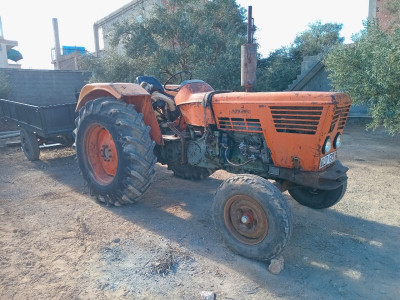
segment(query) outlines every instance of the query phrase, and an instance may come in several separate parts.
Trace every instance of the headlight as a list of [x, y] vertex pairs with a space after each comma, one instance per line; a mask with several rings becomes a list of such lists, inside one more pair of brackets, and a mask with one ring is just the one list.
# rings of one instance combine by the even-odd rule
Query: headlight
[[342, 134], [338, 133], [335, 138], [334, 140], [333, 147], [336, 149], [340, 147], [341, 145], [341, 135]]
[[328, 153], [331, 149], [332, 142], [331, 141], [330, 137], [327, 137], [324, 143], [322, 151], [323, 154]]

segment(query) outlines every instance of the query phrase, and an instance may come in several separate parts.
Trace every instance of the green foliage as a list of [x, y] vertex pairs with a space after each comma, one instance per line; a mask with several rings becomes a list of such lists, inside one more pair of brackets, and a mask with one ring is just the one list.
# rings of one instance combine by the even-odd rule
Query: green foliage
[[79, 63], [80, 69], [85, 70], [89, 70], [93, 73], [90, 79], [90, 82], [134, 82], [136, 75], [136, 68], [134, 67], [134, 63], [129, 57], [115, 53], [106, 53], [99, 58], [94, 56], [90, 54], [86, 54], [80, 57]]
[[285, 90], [292, 81], [300, 74], [302, 61], [305, 56], [311, 56], [316, 55], [335, 45], [343, 43], [344, 39], [339, 35], [342, 28], [342, 24], [330, 23], [323, 24], [319, 21], [309, 25], [309, 29], [298, 34], [290, 47], [283, 47], [273, 52], [266, 58], [260, 61], [259, 66], [261, 70], [257, 87], [258, 90], [279, 91]]
[[318, 21], [309, 25], [309, 29], [297, 35], [294, 41], [291, 51], [292, 56], [296, 59], [301, 57], [301, 61], [305, 56], [313, 56], [319, 54], [332, 46], [337, 44], [341, 44], [344, 42], [344, 38], [339, 36], [343, 26], [342, 24], [333, 23], [329, 23], [323, 24], [319, 21]]
[[93, 81], [130, 81], [138, 75], [152, 75], [163, 81], [171, 75], [181, 70], [188, 70], [192, 72], [195, 78], [199, 78], [208, 82], [216, 89], [240, 89], [240, 45], [246, 42], [246, 26], [243, 9], [239, 9], [234, 0], [199, 1], [195, 0], [172, 0], [163, 6], [155, 6], [151, 17], [147, 18], [141, 22], [131, 21], [117, 24], [109, 37], [114, 47], [123, 47], [127, 55], [107, 54], [101, 58], [86, 57], [80, 66], [85, 69], [93, 71], [94, 75]]
[[11, 88], [9, 83], [8, 78], [6, 74], [2, 72], [0, 72], [0, 98], [3, 99], [7, 99], [8, 95], [9, 95]]
[[273, 91], [281, 91], [285, 90], [288, 86], [296, 77], [300, 73], [301, 67], [301, 61], [294, 58], [291, 54], [289, 48], [283, 47], [277, 50], [276, 50], [270, 54], [268, 58], [262, 59], [259, 60], [258, 67], [259, 72], [257, 75], [257, 83], [256, 90]]
[[373, 120], [369, 127], [374, 128], [382, 124], [391, 134], [400, 133], [400, 63], [400, 26], [390, 33], [382, 32], [376, 23], [371, 23], [366, 26], [365, 30], [357, 36], [354, 44], [347, 46], [343, 46], [337, 47], [326, 56], [325, 62], [327, 69], [330, 73], [329, 77], [336, 90], [341, 90], [349, 94], [355, 104], [366, 104], [369, 108]]

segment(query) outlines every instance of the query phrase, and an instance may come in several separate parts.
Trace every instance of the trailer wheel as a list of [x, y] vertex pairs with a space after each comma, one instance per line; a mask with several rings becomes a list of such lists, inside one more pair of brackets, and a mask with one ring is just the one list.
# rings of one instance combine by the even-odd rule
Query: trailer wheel
[[156, 159], [153, 153], [155, 142], [150, 139], [150, 127], [143, 122], [141, 113], [137, 113], [133, 106], [112, 98], [100, 98], [89, 102], [80, 110], [76, 123], [77, 128], [75, 132], [76, 136], [75, 140], [77, 157], [80, 169], [92, 195], [96, 197], [99, 201], [118, 206], [123, 204], [132, 203], [138, 198], [143, 195], [150, 185], [154, 176]]
[[170, 163], [172, 164], [168, 164], [168, 169], [172, 170], [174, 174], [174, 176], [184, 179], [195, 180], [199, 180], [204, 179], [210, 176], [213, 172], [212, 170], [206, 168], [193, 166], [189, 165], [190, 164]]
[[231, 250], [241, 255], [249, 258], [267, 261], [275, 257], [281, 252], [291, 236], [292, 230], [292, 217], [289, 205], [281, 192], [271, 183], [267, 180], [257, 176], [256, 175], [237, 175], [223, 182], [215, 194], [213, 208], [213, 216], [216, 227], [220, 233], [224, 241]]
[[21, 129], [20, 133], [20, 137], [22, 149], [25, 155], [29, 161], [34, 161], [39, 159], [40, 152], [38, 140], [34, 133], [25, 129]]
[[328, 208], [334, 205], [340, 201], [344, 195], [347, 189], [347, 179], [343, 184], [343, 185], [338, 188], [331, 190], [323, 190], [315, 189], [307, 187], [295, 187], [288, 190], [291, 196], [299, 203], [305, 206], [315, 209], [321, 209]]

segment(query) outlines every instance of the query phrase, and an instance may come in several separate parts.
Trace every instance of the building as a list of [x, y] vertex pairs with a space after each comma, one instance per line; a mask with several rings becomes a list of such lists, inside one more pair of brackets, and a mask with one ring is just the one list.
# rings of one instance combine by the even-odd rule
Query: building
[[6, 40], [4, 37], [2, 26], [1, 17], [0, 18], [0, 68], [11, 68], [20, 69], [22, 65], [15, 63], [10, 63], [9, 60], [16, 62], [23, 58], [22, 57], [21, 53], [13, 48], [17, 46], [18, 46], [18, 42], [13, 40]]
[[[101, 50], [109, 50], [111, 46], [107, 38], [108, 34], [112, 33], [113, 26], [114, 24], [128, 20], [134, 20], [140, 22], [146, 18], [150, 15], [155, 5], [163, 5], [167, 0], [134, 0], [108, 15], [94, 23], [93, 27], [94, 31], [95, 48], [96, 56], [99, 56]], [[123, 51], [121, 47], [117, 47], [117, 51]]]
[[[54, 64], [54, 70], [79, 70], [79, 66], [78, 62], [80, 56], [86, 52], [85, 47], [71, 46], [60, 46], [59, 32], [58, 27], [58, 22], [57, 18], [52, 18], [54, 35], [55, 42], [55, 46], [52, 50], [51, 55], [52, 60], [52, 64]], [[61, 51], [62, 48], [62, 53]]]
[[[331, 91], [332, 89], [331, 83], [328, 77], [328, 72], [327, 72], [323, 63], [324, 54], [320, 54], [320, 55], [305, 57], [302, 63], [301, 72], [293, 82], [294, 83], [290, 84], [287, 90], [290, 91]], [[350, 110], [349, 117], [364, 118], [369, 116], [368, 110], [365, 105], [352, 105]]]
[[370, 20], [377, 19], [382, 30], [386, 31], [391, 30], [394, 24], [399, 24], [399, 13], [394, 12], [400, 8], [396, 8], [393, 2], [396, 2], [393, 0], [369, 0], [369, 16], [368, 16]]
[[69, 46], [62, 46], [62, 51], [58, 57], [57, 58], [56, 50], [54, 47], [52, 50], [52, 64], [54, 64], [54, 69], [57, 70], [80, 70], [79, 65], [79, 57], [86, 52], [85, 48], [83, 47]]
[[[292, 91], [328, 91], [332, 90], [328, 74], [322, 61], [324, 56], [323, 53], [319, 55], [310, 57], [305, 57], [302, 63], [301, 73], [297, 77], [297, 79], [293, 81], [293, 83], [289, 85], [287, 90]], [[393, 13], [390, 8], [390, 3], [394, 0], [370, 0], [369, 5], [369, 13], [368, 17], [370, 20], [377, 19], [382, 30], [390, 30], [394, 24], [399, 24], [399, 16]], [[353, 105], [350, 111], [350, 117], [369, 117], [367, 107], [363, 105]]]

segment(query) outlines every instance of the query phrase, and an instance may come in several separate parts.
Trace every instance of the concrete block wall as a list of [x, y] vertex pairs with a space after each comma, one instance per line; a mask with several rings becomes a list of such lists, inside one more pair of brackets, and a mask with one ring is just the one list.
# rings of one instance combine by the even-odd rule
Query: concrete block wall
[[[321, 63], [322, 56], [316, 56], [314, 57], [306, 57], [302, 65], [302, 71], [299, 75], [297, 79], [288, 87], [288, 90], [293, 91], [332, 91], [333, 89], [331, 85], [331, 82], [328, 77], [328, 73], [325, 68], [322, 62]], [[349, 117], [362, 118], [369, 118], [370, 116], [367, 107], [364, 105], [352, 105], [350, 110]]]
[[88, 81], [91, 75], [91, 72], [51, 70], [11, 69], [0, 68], [0, 72], [5, 73], [11, 86], [11, 91], [7, 98], [14, 101], [35, 105], [42, 106], [76, 102], [75, 91], [79, 92]]
[[312, 80], [306, 83], [302, 89], [304, 91], [331, 91], [332, 89], [330, 82], [328, 78], [328, 73], [324, 70], [326, 69], [320, 69], [314, 76]]

